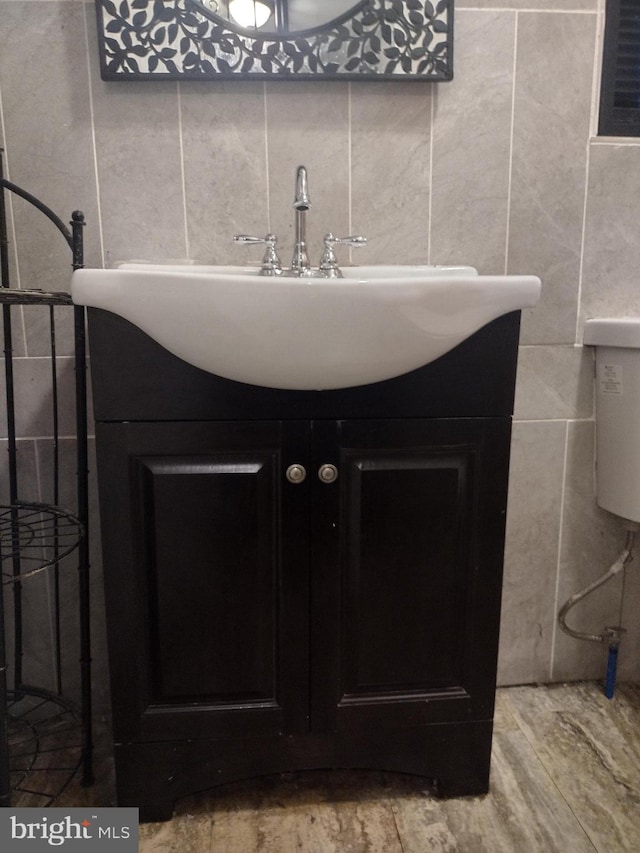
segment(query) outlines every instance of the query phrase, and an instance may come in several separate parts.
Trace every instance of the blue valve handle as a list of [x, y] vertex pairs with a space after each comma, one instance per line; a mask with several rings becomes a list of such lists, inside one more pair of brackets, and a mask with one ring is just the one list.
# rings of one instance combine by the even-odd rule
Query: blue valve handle
[[614, 695], [615, 689], [618, 655], [618, 645], [611, 644], [609, 648], [605, 681], [605, 690], [604, 690], [606, 698], [612, 699]]

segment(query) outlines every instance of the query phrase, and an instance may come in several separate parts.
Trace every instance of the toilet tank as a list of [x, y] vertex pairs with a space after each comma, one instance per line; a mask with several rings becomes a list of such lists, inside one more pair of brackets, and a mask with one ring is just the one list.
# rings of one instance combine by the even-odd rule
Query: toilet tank
[[600, 507], [626, 519], [640, 522], [640, 317], [591, 319], [585, 322], [583, 344], [595, 347], [596, 359], [596, 476], [597, 502]]

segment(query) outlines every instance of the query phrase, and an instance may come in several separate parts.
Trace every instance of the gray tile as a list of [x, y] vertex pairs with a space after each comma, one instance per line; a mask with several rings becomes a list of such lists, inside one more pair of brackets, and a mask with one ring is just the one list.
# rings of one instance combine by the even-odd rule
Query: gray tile
[[[22, 584], [23, 636], [24, 649], [23, 654], [24, 682], [55, 691], [57, 674], [55, 652], [56, 620], [55, 615], [56, 583], [60, 592], [60, 627], [63, 688], [68, 699], [79, 701], [80, 659], [79, 647], [77, 550], [59, 562], [56, 581], [54, 566], [41, 570], [46, 560], [53, 560], [55, 554], [52, 536], [40, 537], [40, 515], [36, 513], [31, 520], [39, 534], [35, 541], [37, 547], [26, 547], [21, 553], [21, 571], [25, 579]], [[51, 484], [51, 441], [20, 441], [18, 443], [18, 495], [21, 501], [54, 503], [54, 494]], [[75, 486], [75, 441], [61, 440], [58, 445], [61, 474], [61, 487], [57, 502], [58, 506], [72, 513], [76, 513]], [[59, 553], [78, 540], [71, 534], [73, 529], [62, 526]], [[13, 649], [12, 625], [13, 621], [10, 607], [8, 615], [10, 644]], [[0, 473], [0, 481], [5, 485], [7, 480], [6, 469]], [[6, 601], [11, 602], [12, 598], [6, 590]], [[102, 654], [103, 670], [107, 658]], [[101, 670], [98, 662], [95, 670]], [[46, 529], [51, 530], [50, 521]], [[9, 500], [5, 492], [4, 500]]]
[[[2, 287], [18, 288], [20, 283], [14, 218], [13, 213], [14, 202], [20, 199], [11, 192], [5, 190], [4, 197], [7, 235], [8, 271], [8, 278], [2, 281]], [[26, 356], [26, 344], [25, 325], [23, 308], [19, 306], [12, 306], [9, 310], [11, 325], [11, 345], [14, 356]], [[5, 144], [2, 135], [3, 118], [0, 114], [0, 147], [4, 148]], [[3, 335], [3, 347], [6, 351], [7, 344]], [[0, 87], [0, 107], [2, 93]], [[6, 164], [5, 162], [4, 173], [6, 177]]]
[[[0, 74], [6, 139], [8, 174], [11, 180], [38, 198], [52, 209], [66, 225], [74, 209], [83, 209], [89, 224], [85, 230], [85, 256], [89, 265], [100, 261], [96, 188], [92, 136], [85, 34], [84, 4], [65, 2], [24, 3], [18, 0], [3, 4], [0, 32]], [[21, 287], [51, 290], [69, 290], [72, 258], [66, 241], [50, 221], [23, 200], [15, 198], [13, 208], [17, 238], [17, 279]], [[29, 353], [38, 354], [39, 340], [33, 339], [31, 326], [27, 325]], [[25, 62], [25, 44], [30, 58]]]
[[523, 346], [519, 351], [515, 406], [515, 418], [525, 420], [552, 419], [584, 419], [593, 417], [593, 354], [590, 348], [567, 346]]
[[537, 306], [524, 312], [521, 339], [523, 343], [574, 343], [577, 313], [581, 247], [596, 26], [595, 16], [580, 14], [521, 14], [518, 18], [518, 26], [508, 258], [508, 272], [513, 273], [535, 273], [543, 280], [542, 298]]
[[[95, 448], [92, 440], [89, 446], [90, 490], [89, 525], [88, 530], [90, 549], [90, 578], [93, 700], [97, 714], [106, 714], [109, 709], [109, 693], [104, 606], [104, 596], [100, 550], [100, 535], [95, 476]], [[61, 633], [63, 648], [63, 673], [65, 681], [65, 694], [76, 700], [80, 700], [80, 670], [77, 664], [80, 658], [80, 630], [77, 618], [78, 608], [78, 552], [74, 551], [61, 564], [60, 587], [65, 617], [62, 622]], [[63, 439], [58, 442], [59, 486], [58, 505], [73, 514], [77, 514], [77, 449], [75, 439]], [[53, 442], [49, 439], [43, 439], [36, 442], [38, 467], [38, 480], [41, 486], [41, 500], [49, 502], [54, 502], [53, 482], [54, 462]]]
[[[3, 351], [6, 351], [10, 347], [13, 357], [22, 357], [26, 356], [26, 335], [24, 311], [22, 307], [15, 305], [10, 308], [9, 312], [11, 327], [10, 341], [5, 337], [3, 332]], [[9, 282], [12, 290], [17, 286], [16, 278], [10, 273]], [[10, 259], [10, 268], [12, 262]]]
[[[43, 573], [25, 579], [22, 584], [21, 597], [23, 616], [22, 640], [23, 644], [22, 657], [23, 681], [47, 689], [55, 689], [55, 660], [52, 647], [53, 627], [51, 604], [51, 579]], [[42, 500], [39, 484], [36, 448], [36, 442], [18, 439], [17, 444], [17, 472], [18, 492], [18, 501], [36, 503]], [[4, 588], [5, 608], [5, 637], [7, 644], [8, 678], [11, 685], [16, 671], [14, 648], [13, 586], [9, 583]], [[0, 502], [5, 505], [9, 504], [7, 440], [1, 440], [0, 445]], [[40, 549], [31, 548], [22, 552], [19, 571], [23, 574], [39, 567], [42, 561], [42, 553]], [[14, 570], [14, 562], [8, 560], [2, 563], [5, 583]]]
[[[52, 610], [52, 584], [50, 576], [43, 574], [24, 579], [21, 590], [22, 622], [23, 626], [21, 649], [22, 683], [36, 686], [45, 690], [56, 690], [56, 667], [53, 643], [54, 624]], [[6, 616], [7, 620], [5, 635], [7, 643], [7, 675], [9, 685], [13, 686], [16, 675], [16, 670], [14, 622], [12, 608], [8, 605]], [[10, 593], [12, 588], [10, 584], [4, 589], [9, 603], [13, 600]], [[23, 568], [28, 564], [23, 562]]]
[[[77, 448], [75, 438], [64, 438], [59, 440], [56, 447], [51, 438], [47, 437], [36, 441], [38, 468], [41, 498], [44, 502], [58, 505], [73, 514], [77, 514], [77, 485], [76, 472], [78, 467], [77, 462]], [[55, 460], [57, 454], [58, 479], [57, 500], [54, 485]]]
[[[350, 228], [349, 203], [349, 90], [347, 85], [318, 82], [272, 82], [267, 84], [267, 139], [269, 155], [269, 226], [279, 236], [284, 264], [290, 263], [294, 238], [294, 212], [293, 207], [296, 167], [301, 164], [307, 166], [312, 207], [307, 216], [307, 242], [311, 262], [316, 265], [320, 256], [322, 236], [330, 231], [338, 236], [348, 235]], [[362, 253], [355, 259], [361, 264]]]
[[180, 83], [180, 96], [185, 168], [185, 187], [189, 240], [191, 257], [209, 263], [243, 263], [260, 260], [264, 252], [262, 248], [234, 247], [233, 234], [242, 233], [263, 237], [268, 233], [265, 115], [264, 84], [244, 81], [240, 86], [233, 83]]
[[[20, 358], [14, 360], [14, 384], [16, 427], [17, 435], [21, 437], [37, 437], [50, 435], [52, 428], [52, 417], [51, 364], [48, 358]], [[75, 379], [73, 358], [63, 357], [58, 360], [59, 429], [61, 435], [75, 435]], [[3, 370], [0, 375], [0, 399], [4, 399], [5, 378]], [[0, 436], [6, 435], [6, 422], [0, 424]]]
[[549, 680], [554, 622], [555, 593], [558, 558], [566, 431], [564, 421], [514, 423], [511, 458], [499, 657], [498, 683], [502, 684], [542, 682]]
[[[95, 455], [95, 441], [90, 438], [88, 450], [89, 484], [89, 514], [88, 535], [89, 539], [92, 676], [92, 700], [96, 720], [110, 716], [110, 690], [109, 683], [101, 551], [101, 542]], [[65, 605], [69, 618], [63, 625], [63, 637], [65, 641], [66, 660], [65, 673], [70, 690], [77, 694], [79, 687], [79, 671], [75, 665], [79, 658], [79, 627], [76, 620], [78, 587], [77, 563], [77, 552], [73, 552], [65, 562], [63, 568], [62, 586]], [[73, 513], [77, 512], [76, 480], [75, 473], [77, 468], [75, 439], [64, 439], [59, 442], [60, 488], [59, 505]], [[39, 476], [43, 500], [52, 500], [53, 453], [51, 439], [36, 441]]]
[[475, 266], [483, 273], [504, 273], [505, 259], [515, 32], [515, 14], [511, 12], [479, 12], [462, 10], [456, 16], [456, 75], [453, 81], [436, 89], [433, 153], [431, 252], [431, 263], [463, 263]]
[[102, 81], [99, 76], [96, 28], [91, 21], [89, 32], [96, 154], [100, 194], [100, 208], [106, 265], [129, 259], [161, 259], [186, 257], [185, 215], [178, 101], [178, 84], [164, 81], [115, 83]]
[[[33, 305], [23, 307], [24, 322], [29, 348], [29, 356], [46, 357], [50, 355], [52, 351], [51, 339], [50, 306]], [[58, 356], [70, 356], [74, 354], [75, 347], [74, 334], [74, 310], [68, 306], [56, 306], [54, 310], [54, 325], [53, 334], [55, 342], [55, 350]]]
[[590, 157], [582, 292], [581, 319], [603, 316], [622, 316], [640, 314], [640, 298], [638, 288], [638, 270], [640, 266], [640, 240], [638, 236], [638, 224], [640, 189], [640, 145], [591, 144]]
[[351, 180], [352, 202], [350, 231], [368, 236], [368, 247], [352, 252], [353, 263], [424, 263], [428, 261], [428, 248], [430, 175], [430, 138], [432, 86], [395, 83], [376, 85], [364, 83], [351, 83]]
[[[28, 439], [18, 439], [16, 445], [17, 461], [18, 499], [29, 501], [41, 501], [41, 496], [38, 478], [35, 443]], [[10, 501], [8, 442], [4, 436], [0, 441], [0, 503], [9, 505]]]
[[627, 630], [619, 649], [618, 666], [618, 678], [622, 680], [640, 682], [640, 620], [636, 617], [640, 610], [640, 573], [639, 569], [640, 553], [640, 535], [637, 535], [632, 562], [626, 566], [623, 584], [623, 598], [620, 624]]

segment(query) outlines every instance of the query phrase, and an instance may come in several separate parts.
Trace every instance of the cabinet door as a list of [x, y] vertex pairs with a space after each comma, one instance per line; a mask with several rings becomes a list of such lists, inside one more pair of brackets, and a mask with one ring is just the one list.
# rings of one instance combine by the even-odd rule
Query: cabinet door
[[339, 470], [336, 482], [316, 484], [312, 512], [312, 727], [319, 730], [366, 730], [366, 725], [418, 725], [445, 721], [491, 719], [493, 708], [506, 505], [510, 419], [481, 419], [314, 422], [312, 450], [317, 465], [332, 464]]
[[116, 740], [155, 740], [261, 734], [307, 729], [308, 639], [308, 508], [306, 483], [292, 485], [283, 476], [287, 464], [303, 461], [308, 451], [308, 425], [295, 423], [257, 422], [249, 423], [156, 423], [98, 424], [97, 437], [101, 462], [100, 481], [115, 732]]

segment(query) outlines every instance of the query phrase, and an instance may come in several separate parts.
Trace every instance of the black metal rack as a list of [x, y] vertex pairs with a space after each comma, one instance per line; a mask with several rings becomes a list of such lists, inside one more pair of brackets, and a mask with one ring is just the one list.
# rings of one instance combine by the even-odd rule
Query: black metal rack
[[[83, 267], [83, 213], [74, 211], [70, 230], [54, 212], [34, 196], [4, 178], [2, 152], [0, 148], [0, 300], [3, 326], [8, 466], [8, 503], [0, 507], [0, 558], [2, 569], [0, 588], [0, 805], [48, 806], [56, 801], [80, 767], [83, 786], [93, 783], [92, 756], [90, 618], [89, 579], [89, 526], [85, 309], [74, 305], [68, 293], [11, 288], [9, 282], [8, 220], [5, 194], [16, 194], [49, 218], [65, 239], [71, 251], [73, 270]], [[51, 369], [51, 427], [47, 438], [51, 443], [51, 503], [25, 500], [19, 474], [12, 314], [19, 310], [39, 310], [48, 311], [49, 358]], [[59, 506], [61, 471], [58, 362], [56, 346], [56, 320], [60, 309], [73, 312], [73, 343], [75, 374], [75, 426], [76, 435], [75, 506], [73, 511]], [[25, 631], [29, 616], [24, 586], [44, 582], [52, 599], [52, 631], [53, 690], [24, 683]], [[73, 701], [65, 695], [63, 672], [67, 667], [63, 620], [67, 620], [61, 573], [68, 572], [70, 554], [77, 563], [77, 641], [73, 651], [79, 651], [78, 695]], [[7, 643], [7, 629], [11, 629], [11, 643]]]

